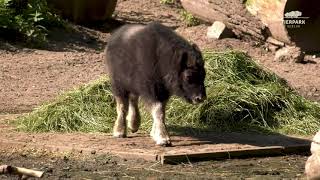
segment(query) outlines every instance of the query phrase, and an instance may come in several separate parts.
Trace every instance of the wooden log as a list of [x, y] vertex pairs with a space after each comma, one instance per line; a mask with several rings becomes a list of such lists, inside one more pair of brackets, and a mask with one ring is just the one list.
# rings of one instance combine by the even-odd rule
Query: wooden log
[[226, 24], [227, 27], [231, 29], [238, 38], [246, 40], [252, 40], [260, 42], [264, 42], [268, 36], [266, 31], [266, 27], [259, 19], [255, 17], [247, 11], [245, 6], [241, 0], [230, 0], [226, 1], [214, 0], [181, 0], [181, 3], [184, 8], [198, 18], [208, 22], [221, 21]]
[[43, 176], [44, 172], [43, 171], [39, 171], [25, 168], [12, 166], [6, 165], [1, 165], [0, 168], [0, 174], [14, 174], [22, 176], [31, 177], [35, 177], [39, 178]]

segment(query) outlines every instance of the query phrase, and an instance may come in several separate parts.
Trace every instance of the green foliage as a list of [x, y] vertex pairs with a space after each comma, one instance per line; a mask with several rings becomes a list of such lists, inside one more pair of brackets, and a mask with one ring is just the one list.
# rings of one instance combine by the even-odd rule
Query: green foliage
[[50, 13], [49, 9], [45, 0], [27, 0], [29, 1], [21, 0], [0, 0], [0, 30], [8, 32], [13, 32], [22, 35], [26, 40], [26, 42], [38, 43], [42, 43], [46, 41], [47, 32], [47, 28], [54, 27], [63, 27], [65, 23], [57, 15]]
[[174, 4], [176, 0], [160, 0], [160, 3], [163, 4], [170, 4], [168, 5], [173, 4]]
[[[179, 133], [197, 133], [205, 131], [235, 131], [264, 132], [268, 133], [273, 132], [277, 132], [289, 134], [313, 134], [318, 131], [320, 124], [320, 104], [309, 101], [298, 95], [286, 85], [286, 82], [280, 79], [274, 74], [265, 71], [260, 67], [251, 59], [243, 53], [235, 52], [220, 53], [206, 52], [204, 55], [206, 72], [207, 74], [205, 83], [208, 97], [206, 101], [198, 105], [191, 105], [176, 97], [171, 98], [168, 104], [166, 112], [166, 122], [172, 132]], [[16, 121], [20, 130], [37, 132], [58, 131], [111, 132], [116, 115], [115, 104], [108, 79], [104, 77], [97, 81], [73, 91], [60, 95], [54, 102], [41, 106], [29, 114], [21, 118]], [[150, 115], [146, 110], [141, 111], [142, 120], [141, 131], [149, 131], [152, 125], [152, 121]]]
[[246, 5], [250, 5], [251, 4], [251, 0], [242, 0], [242, 3]]
[[186, 24], [188, 27], [195, 26], [200, 24], [200, 20], [195, 17], [190, 13], [184, 10], [182, 10], [180, 14], [181, 14], [182, 19]]

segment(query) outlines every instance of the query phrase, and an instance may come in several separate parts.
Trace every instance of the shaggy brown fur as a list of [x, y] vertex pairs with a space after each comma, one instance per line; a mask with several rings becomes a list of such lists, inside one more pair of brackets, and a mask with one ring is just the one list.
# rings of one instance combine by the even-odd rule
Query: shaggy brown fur
[[106, 48], [106, 58], [105, 62], [107, 71], [110, 76], [114, 95], [117, 102], [117, 110], [118, 116], [114, 128], [114, 137], [126, 137], [126, 116], [129, 122], [129, 128], [134, 132], [138, 130], [140, 123], [140, 117], [137, 105], [138, 97], [140, 97], [150, 104], [150, 108], [154, 121], [151, 135], [158, 145], [171, 145], [170, 139], [165, 126], [165, 104], [172, 94], [184, 98], [187, 102], [195, 104], [201, 102], [206, 98], [206, 94], [204, 85], [205, 73], [204, 64], [200, 50], [195, 44], [190, 44], [184, 39], [169, 28], [157, 22], [154, 22], [147, 25], [126, 25], [122, 27], [113, 34]]

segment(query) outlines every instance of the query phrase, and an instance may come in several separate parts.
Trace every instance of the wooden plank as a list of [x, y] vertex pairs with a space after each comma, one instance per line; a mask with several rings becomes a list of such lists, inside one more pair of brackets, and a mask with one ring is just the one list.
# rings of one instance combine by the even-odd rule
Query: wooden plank
[[223, 151], [205, 152], [185, 154], [168, 154], [164, 153], [158, 156], [158, 160], [163, 164], [174, 164], [183, 162], [194, 161], [204, 160], [221, 159], [242, 158], [255, 157], [278, 156], [280, 155], [295, 154], [305, 153], [310, 151], [310, 144], [307, 144], [303, 145], [295, 145], [286, 147], [280, 146], [261, 147], [255, 148], [236, 150]]
[[[144, 136], [119, 140], [106, 136], [77, 135], [79, 139], [75, 139], [73, 134], [51, 134], [47, 136], [41, 136], [24, 134], [12, 139], [16, 133], [3, 135], [0, 139], [0, 150], [16, 149], [31, 149], [46, 150], [56, 152], [73, 152], [78, 153], [111, 154], [128, 159], [143, 159], [149, 161], [159, 161], [162, 163], [177, 163], [187, 161], [193, 161], [215, 159], [221, 159], [238, 158], [264, 156], [269, 156], [304, 153], [310, 152], [310, 140], [284, 136], [261, 136], [257, 135], [250, 139], [251, 135], [224, 134], [219, 136], [211, 135], [206, 138], [175, 137], [176, 143], [174, 147], [164, 148], [155, 146], [148, 136]], [[47, 140], [54, 137], [62, 140], [53, 144]], [[87, 143], [69, 143], [81, 141]], [[62, 135], [65, 139], [61, 139]]]

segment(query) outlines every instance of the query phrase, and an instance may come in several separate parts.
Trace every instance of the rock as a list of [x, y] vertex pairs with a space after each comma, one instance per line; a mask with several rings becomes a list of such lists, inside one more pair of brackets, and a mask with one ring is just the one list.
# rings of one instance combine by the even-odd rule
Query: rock
[[268, 37], [267, 40], [267, 42], [273, 45], [280, 47], [284, 47], [285, 45], [285, 43], [277, 40], [272, 37]]
[[224, 23], [219, 21], [215, 21], [212, 26], [209, 27], [207, 33], [207, 38], [212, 39], [219, 39], [232, 37], [234, 36], [233, 32], [229, 29], [228, 29]]
[[307, 178], [307, 179], [314, 180], [318, 179], [319, 180], [320, 178], [320, 154], [314, 154], [310, 156], [307, 161], [305, 166], [305, 170]]
[[320, 130], [315, 136], [313, 139], [313, 141], [311, 144], [311, 152], [312, 154], [308, 159], [305, 166], [305, 172], [308, 179], [320, 179]]
[[315, 87], [312, 87], [310, 91], [313, 93], [315, 93], [319, 90]]
[[275, 52], [280, 49], [280, 47], [272, 44], [268, 44], [267, 49], [268, 51]]
[[266, 41], [268, 45], [268, 50], [271, 50], [269, 51], [275, 52], [281, 48], [283, 48], [285, 45], [285, 43], [277, 40], [272, 37], [268, 37]]
[[[316, 135], [314, 137], [311, 144], [311, 152], [312, 154], [319, 153], [320, 155], [320, 131], [318, 131]], [[320, 170], [319, 171], [320, 173]]]
[[302, 63], [304, 61], [305, 53], [301, 51], [302, 50], [298, 47], [294, 46], [287, 46], [289, 47], [284, 47], [278, 50], [275, 54], [275, 61], [285, 62], [289, 62]]

